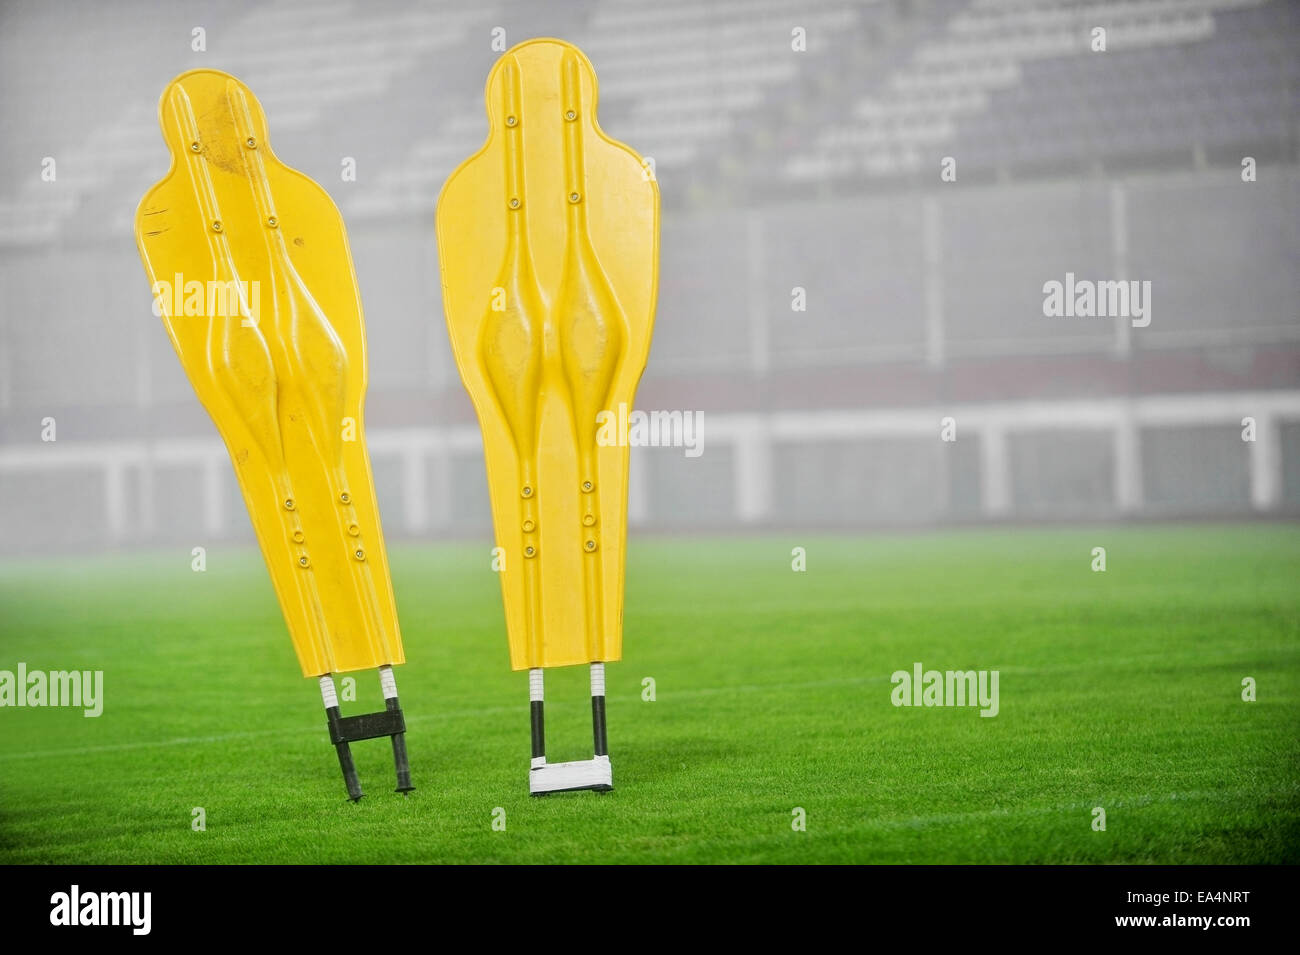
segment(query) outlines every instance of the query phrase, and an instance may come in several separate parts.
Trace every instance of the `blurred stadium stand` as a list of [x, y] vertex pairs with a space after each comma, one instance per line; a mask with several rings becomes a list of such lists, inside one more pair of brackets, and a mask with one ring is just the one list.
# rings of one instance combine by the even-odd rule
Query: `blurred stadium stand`
[[[486, 136], [482, 94], [498, 26], [510, 46], [530, 36], [559, 35], [584, 47], [601, 77], [601, 126], [654, 160], [664, 204], [657, 336], [637, 405], [704, 412], [704, 456], [669, 448], [634, 449], [631, 519], [644, 527], [837, 526], [985, 520], [1300, 514], [1300, 5], [1286, 0], [1110, 0], [1106, 2], [761, 0], [587, 0], [577, 3], [250, 2], [158, 4], [12, 1], [0, 8], [0, 285], [0, 499], [9, 551], [251, 536], [227, 458], [153, 314], [130, 227], [138, 198], [168, 168], [154, 113], [159, 91], [176, 72], [207, 65], [239, 74], [262, 98], [278, 156], [325, 184], [345, 214], [365, 304], [372, 377], [366, 415], [381, 502], [389, 534], [485, 535], [490, 526], [476, 424], [449, 353], [440, 300], [432, 216], [441, 182]], [[1066, 276], [1152, 282], [1152, 322], [1044, 318], [1042, 284]], [[42, 418], [58, 420], [57, 443], [39, 442]], [[956, 419], [957, 442], [938, 441], [943, 417]], [[1107, 52], [1089, 50], [1092, 28], [1107, 29]], [[939, 182], [943, 157], [956, 159], [957, 182]], [[1244, 156], [1258, 161], [1258, 182], [1241, 181]], [[57, 159], [57, 182], [40, 179], [44, 156]], [[192, 28], [205, 28], [207, 52], [190, 50]], [[356, 160], [356, 182], [340, 180], [342, 158]], [[1256, 419], [1257, 441], [1240, 440], [1244, 417]], [[793, 288], [806, 289], [807, 311], [791, 311]], [[806, 30], [807, 52], [791, 50], [793, 28]]]

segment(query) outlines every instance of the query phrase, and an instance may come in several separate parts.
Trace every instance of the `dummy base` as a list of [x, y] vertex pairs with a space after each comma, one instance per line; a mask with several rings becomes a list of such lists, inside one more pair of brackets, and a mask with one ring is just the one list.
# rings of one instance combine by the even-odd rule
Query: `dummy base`
[[539, 796], [557, 792], [588, 790], [599, 792], [612, 791], [612, 769], [610, 758], [606, 755], [586, 760], [555, 763], [542, 762], [531, 769], [529, 776], [530, 795]]

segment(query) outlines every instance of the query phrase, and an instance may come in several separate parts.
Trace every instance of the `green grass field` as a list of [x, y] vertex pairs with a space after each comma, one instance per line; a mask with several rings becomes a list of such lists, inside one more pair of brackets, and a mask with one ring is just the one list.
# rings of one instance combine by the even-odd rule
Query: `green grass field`
[[[391, 755], [385, 739], [353, 746], [368, 797], [347, 803], [314, 682], [302, 679], [258, 553], [210, 548], [206, 573], [191, 572], [189, 552], [0, 564], [0, 669], [103, 669], [106, 702], [98, 720], [71, 709], [0, 709], [0, 863], [382, 862], [1099, 862], [1300, 862], [1300, 535], [1294, 525], [1211, 526], [1004, 530], [814, 538], [637, 539], [630, 545], [624, 661], [607, 668], [615, 792], [528, 798], [527, 676], [509, 671], [497, 580], [485, 545], [394, 546], [390, 554], [409, 665], [397, 670], [417, 792], [405, 799], [393, 793]], [[984, 719], [972, 708], [895, 708], [889, 675], [918, 661], [933, 669], [999, 669], [1000, 715]], [[548, 757], [587, 758], [591, 745], [585, 667], [548, 674]], [[381, 708], [377, 680], [367, 672], [345, 713]], [[1107, 572], [1091, 572], [1091, 547], [1107, 547]], [[791, 547], [807, 548], [807, 572], [791, 572]], [[1242, 702], [1242, 678], [1257, 680], [1257, 702]], [[192, 807], [205, 808], [207, 831], [191, 830]], [[1092, 831], [1095, 806], [1106, 809], [1106, 832]], [[806, 832], [792, 830], [793, 808], [806, 810]], [[642, 700], [643, 678], [655, 679], [656, 700]], [[492, 829], [494, 807], [505, 809], [506, 831]]]

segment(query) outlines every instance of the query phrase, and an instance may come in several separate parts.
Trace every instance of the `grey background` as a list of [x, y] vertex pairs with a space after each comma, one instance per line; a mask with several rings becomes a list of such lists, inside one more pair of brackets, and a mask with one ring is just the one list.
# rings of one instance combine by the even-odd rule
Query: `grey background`
[[[655, 340], [637, 407], [703, 413], [704, 455], [689, 459], [677, 448], [634, 449], [630, 517], [643, 530], [912, 526], [970, 522], [1296, 515], [1300, 510], [1300, 121], [1300, 5], [1280, 0], [1133, 0], [1117, 4], [999, 0], [498, 3], [294, 2], [250, 3], [16, 2], [0, 5], [0, 510], [6, 554], [252, 538], [226, 455], [156, 320], [130, 228], [137, 200], [168, 168], [155, 116], [158, 93], [177, 72], [206, 65], [238, 74], [262, 99], [278, 155], [327, 187], [346, 218], [367, 315], [371, 385], [366, 422], [385, 529], [391, 538], [491, 536], [476, 422], [450, 356], [439, 296], [433, 210], [442, 179], [486, 137], [482, 92], [499, 27], [507, 45], [550, 34], [580, 45], [601, 78], [600, 122], [608, 133], [654, 159], [663, 200], [660, 291]], [[1152, 282], [1152, 323], [1043, 317], [1043, 283], [1077, 277]], [[43, 418], [57, 419], [57, 443], [40, 442]], [[1095, 26], [1107, 29], [1107, 52], [1088, 49]], [[342, 157], [356, 159], [357, 181], [340, 181]], [[955, 418], [957, 441], [940, 441], [940, 420]], [[943, 157], [956, 159], [957, 181], [940, 181]], [[1257, 182], [1242, 182], [1242, 157], [1257, 161]], [[1256, 419], [1258, 441], [1240, 439], [1245, 416]], [[790, 310], [794, 287], [806, 289], [807, 311]], [[57, 181], [40, 179], [45, 156], [57, 160]], [[191, 50], [193, 28], [206, 30], [206, 52]], [[792, 50], [794, 29], [806, 30], [807, 50]]]

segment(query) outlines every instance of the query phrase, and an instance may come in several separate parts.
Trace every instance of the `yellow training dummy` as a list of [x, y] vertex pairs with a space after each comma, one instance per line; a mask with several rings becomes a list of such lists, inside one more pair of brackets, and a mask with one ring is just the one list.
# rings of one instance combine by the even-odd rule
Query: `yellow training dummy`
[[[402, 722], [391, 665], [405, 662], [364, 435], [365, 339], [360, 299], [342, 218], [322, 186], [280, 162], [271, 151], [265, 116], [252, 92], [233, 76], [214, 70], [195, 70], [173, 79], [160, 98], [159, 120], [172, 159], [169, 173], [146, 194], [136, 213], [136, 237], [161, 316], [193, 387], [226, 444], [304, 675], [318, 678], [351, 798], [362, 796], [347, 743], [384, 735], [392, 736], [401, 792], [410, 789]], [[385, 713], [341, 718], [331, 673], [378, 667], [388, 709]]]
[[[497, 543], [506, 555], [501, 576], [512, 668], [530, 670], [534, 735], [532, 792], [585, 788], [608, 789], [612, 783], [604, 736], [604, 662], [621, 658], [628, 467], [628, 447], [600, 438], [618, 430], [605, 425], [620, 404], [630, 407], [649, 352], [657, 288], [658, 192], [651, 167], [630, 148], [605, 136], [596, 120], [597, 80], [590, 62], [576, 47], [555, 39], [537, 39], [520, 44], [504, 54], [489, 75], [485, 95], [490, 128], [486, 144], [451, 175], [438, 201], [437, 228], [445, 311], [456, 362], [480, 418]], [[546, 765], [541, 722], [542, 668], [591, 663], [596, 760]]]

